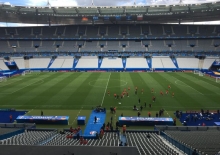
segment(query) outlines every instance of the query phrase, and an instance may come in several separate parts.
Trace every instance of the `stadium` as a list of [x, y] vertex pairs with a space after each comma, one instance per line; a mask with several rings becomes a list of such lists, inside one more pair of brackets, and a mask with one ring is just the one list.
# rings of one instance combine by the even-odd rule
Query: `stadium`
[[96, 5], [97, 1], [92, 1], [85, 5], [68, 6], [55, 6], [48, 1], [45, 6], [12, 5], [8, 3], [0, 3], [0, 125], [0, 145], [1, 155], [124, 155], [215, 155], [220, 154], [220, 66], [220, 24], [200, 24], [203, 22], [218, 21], [220, 12], [220, 2], [216, 1], [199, 3], [184, 3], [184, 1], [172, 2], [168, 4], [157, 3], [147, 4], [134, 1], [131, 5], [115, 6]]

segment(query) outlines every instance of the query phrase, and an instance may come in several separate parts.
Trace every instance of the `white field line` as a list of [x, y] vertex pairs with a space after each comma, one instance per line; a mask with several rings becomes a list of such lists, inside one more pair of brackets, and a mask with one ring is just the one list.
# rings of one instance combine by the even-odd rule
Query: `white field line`
[[33, 111], [33, 109], [32, 109], [25, 114], [25, 115]]
[[[40, 81], [43, 81], [43, 79], [48, 78], [46, 77], [42, 79], [34, 82], [25, 86], [14, 91], [9, 93], [1, 93], [0, 91], [0, 95], [3, 94], [7, 94], [5, 95], [9, 94], [12, 94], [18, 91], [31, 85]], [[39, 84], [44, 83], [42, 82]]]
[[165, 108], [164, 110], [167, 114], [170, 118], [171, 117], [167, 111], [166, 110]]
[[106, 93], [109, 82], [111, 74], [111, 71], [109, 75], [109, 76], [105, 89], [104, 94], [102, 100], [101, 105], [102, 107], [103, 103]]
[[[199, 94], [203, 95], [205, 95], [194, 88], [190, 86], [182, 81], [172, 76], [172, 77], [186, 85], [186, 87], [189, 87], [194, 90], [198, 92]], [[175, 82], [177, 85], [176, 81]]]
[[[18, 81], [21, 81], [23, 79], [18, 80], [12, 80], [14, 81], [3, 85], [0, 85], [0, 87], [3, 87], [9, 85]], [[10, 81], [11, 81], [11, 80], [10, 79]]]
[[73, 124], [76, 120], [83, 108], [83, 106], [79, 111], [77, 115], [73, 121], [71, 125], [73, 125]]

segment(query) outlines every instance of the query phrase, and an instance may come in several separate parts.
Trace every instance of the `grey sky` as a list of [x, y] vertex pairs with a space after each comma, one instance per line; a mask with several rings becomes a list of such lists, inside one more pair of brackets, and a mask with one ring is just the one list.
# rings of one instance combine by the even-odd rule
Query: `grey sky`
[[[136, 5], [163, 5], [178, 4], [180, 0], [93, 0], [95, 6], [122, 6], [133, 5], [135, 1], [136, 3]], [[91, 6], [92, 2], [92, 0], [49, 0], [52, 7], [53, 6]], [[10, 3], [11, 5], [15, 5], [34, 6], [46, 6], [47, 4], [47, 0], [4, 0], [0, 2], [3, 3]], [[217, 1], [215, 0], [182, 0], [182, 3], [186, 4], [193, 3], [201, 3], [212, 2]], [[217, 0], [218, 1], [220, 0]]]

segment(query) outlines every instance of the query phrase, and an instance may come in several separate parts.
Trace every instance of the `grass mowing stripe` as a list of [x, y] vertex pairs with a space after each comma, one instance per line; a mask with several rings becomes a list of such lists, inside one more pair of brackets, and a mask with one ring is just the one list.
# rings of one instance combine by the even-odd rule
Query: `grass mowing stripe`
[[[15, 92], [15, 93], [2, 96], [0, 96], [0, 98], [2, 102], [0, 104], [2, 103], [13, 104], [18, 103], [18, 100], [17, 99], [24, 96], [26, 97], [25, 94], [25, 92], [29, 92], [31, 87], [31, 84], [30, 86], [20, 90], [20, 91]], [[36, 80], [40, 77], [34, 77], [32, 78], [27, 78], [26, 80], [26, 78], [20, 83], [24, 86], [28, 84], [26, 83], [31, 83], [33, 81], [38, 81]], [[12, 91], [18, 90], [16, 89], [13, 90], [14, 86], [15, 85], [9, 87], [13, 88], [12, 89]], [[16, 86], [20, 84], [15, 84]], [[25, 98], [24, 102], [26, 100]], [[23, 103], [22, 100], [21, 103]]]
[[[68, 103], [81, 103], [83, 107], [83, 104], [92, 104], [90, 105], [98, 104], [96, 105], [100, 104], [101, 99], [100, 95], [104, 88], [98, 88], [97, 96], [95, 96], [96, 98], [96, 103], [91, 103], [90, 97], [91, 98], [95, 97], [94, 96], [90, 96], [89, 94], [93, 89], [94, 88], [90, 86], [89, 83], [91, 81], [97, 80], [101, 75], [101, 73], [82, 73], [87, 76], [83, 78], [81, 76], [77, 78], [82, 78], [82, 79], [84, 81], [78, 86], [77, 91], [72, 92], [70, 96], [67, 98], [65, 102]], [[78, 107], [79, 109], [82, 107]], [[95, 89], [97, 89], [96, 87]]]
[[[52, 97], [52, 92], [58, 89], [54, 89], [56, 88], [56, 83], [60, 82], [55, 79], [59, 79], [57, 78], [62, 77], [64, 73], [60, 73], [58, 74], [47, 74], [51, 76], [44, 78], [44, 83], [38, 84], [40, 85], [31, 86], [29, 91], [24, 92], [24, 95], [20, 98], [22, 99], [24, 103], [24, 108], [26, 104], [31, 105], [33, 105], [34, 110], [38, 105], [42, 105], [44, 104], [46, 100], [50, 99], [51, 95]], [[67, 76], [68, 74], [64, 75]], [[40, 79], [40, 76], [39, 77]], [[55, 80], [57, 81], [54, 81]]]
[[[188, 87], [194, 90], [198, 93], [202, 95], [205, 95], [193, 87], [191, 86], [189, 85], [191, 84], [188, 84], [182, 81], [178, 78], [174, 76], [173, 77], [177, 80], [175, 82], [177, 83], [179, 81], [184, 85], [187, 87]], [[178, 75], [180, 75], [179, 73]]]
[[[191, 93], [192, 90], [189, 88], [181, 85], [177, 85], [175, 82], [175, 78], [173, 76], [174, 73], [164, 73], [160, 75], [162, 76], [160, 77], [162, 77], [165, 79], [161, 81], [163, 81], [167, 80], [168, 82], [171, 86], [171, 93], [173, 92], [175, 93], [175, 97], [173, 97], [177, 100], [176, 101], [180, 106], [181, 107], [182, 105], [182, 109], [188, 110], [187, 109], [191, 110], [192, 106], [198, 105], [198, 107], [202, 105], [199, 104], [201, 103], [197, 101], [195, 97], [195, 96], [196, 95]], [[166, 110], [170, 111], [170, 108], [166, 108]], [[159, 72], [157, 76], [159, 76], [160, 73]]]
[[63, 105], [64, 103], [65, 96], [66, 98], [68, 94], [63, 94], [61, 93], [64, 88], [66, 91], [66, 86], [68, 85], [74, 80], [73, 77], [76, 78], [81, 74], [74, 75], [76, 74], [74, 73], [68, 73], [68, 76], [63, 77], [59, 77], [58, 83], [57, 81], [52, 87], [50, 87], [45, 91], [45, 95], [46, 94], [48, 95], [44, 98], [44, 102], [43, 106], [47, 106], [52, 107], [55, 105], [57, 105], [57, 107], [62, 107], [62, 103]]
[[[178, 96], [172, 97], [172, 94], [174, 90], [175, 92], [175, 87], [172, 88], [172, 86], [169, 80], [164, 77], [164, 75], [167, 73], [160, 74], [162, 73], [154, 73], [156, 74], [151, 74], [149, 75], [154, 77], [153, 78], [156, 82], [160, 84], [161, 87], [163, 92], [164, 92], [164, 95], [162, 96], [159, 91], [157, 93], [159, 97], [159, 100], [162, 100], [163, 104], [160, 106], [164, 107], [165, 105], [172, 106], [181, 106], [181, 103], [179, 103], [178, 98]], [[168, 94], [166, 94], [166, 90], [168, 90], [168, 85], [171, 85], [171, 89], [170, 89]]]
[[[60, 74], [56, 74], [50, 79], [44, 83], [44, 87], [39, 87], [35, 88], [35, 91], [37, 91], [37, 93], [35, 97], [30, 99], [29, 101], [30, 103], [28, 104], [33, 104], [37, 105], [42, 104], [42, 105], [48, 103], [46, 102], [52, 98], [52, 97], [57, 95], [61, 89], [67, 85], [68, 78], [70, 78], [71, 79], [74, 73], [70, 73], [66, 74], [62, 73]], [[55, 102], [52, 104], [56, 104], [56, 100]]]
[[105, 89], [101, 103], [101, 107], [103, 105], [104, 97], [105, 99], [106, 92], [109, 82], [111, 76], [111, 72], [110, 72], [107, 83]]
[[188, 73], [183, 77], [191, 77], [191, 78], [193, 81], [194, 82], [203, 87], [210, 90], [211, 91], [217, 94], [220, 94], [220, 87], [217, 87], [219, 86], [215, 84], [214, 86], [211, 81], [207, 80], [204, 78], [200, 76], [197, 76], [193, 74]]
[[[181, 80], [182, 81], [188, 85], [189, 85], [199, 91], [203, 93], [203, 94], [210, 93], [210, 91], [196, 84], [190, 80], [187, 79], [183, 77], [185, 75], [180, 73], [175, 73], [174, 77]], [[213, 96], [211, 97], [209, 97], [205, 95], [200, 95], [198, 96], [194, 96], [194, 97], [199, 103], [204, 105], [206, 103], [204, 102], [211, 104], [211, 106], [216, 106], [219, 104], [216, 104], [220, 101], [218, 101], [219, 99]]]

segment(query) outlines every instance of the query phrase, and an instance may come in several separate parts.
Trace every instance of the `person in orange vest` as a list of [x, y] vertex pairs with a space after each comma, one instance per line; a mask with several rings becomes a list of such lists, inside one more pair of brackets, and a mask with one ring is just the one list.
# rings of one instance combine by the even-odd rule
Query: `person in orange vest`
[[122, 131], [123, 129], [123, 134], [125, 134], [126, 130], [126, 126], [124, 124]]
[[148, 116], [151, 117], [151, 112], [148, 112]]
[[116, 107], [114, 107], [114, 113], [116, 113]]
[[79, 132], [81, 129], [79, 125], [77, 129]]
[[156, 97], [154, 95], [152, 98], [153, 102], [157, 101], [156, 100]]
[[109, 127], [107, 125], [106, 128], [107, 132], [109, 129]]
[[176, 118], [174, 118], [174, 126], [176, 126]]
[[168, 89], [171, 89], [171, 87], [172, 86], [168, 85]]
[[151, 93], [154, 93], [154, 88], [152, 88], [151, 91]]
[[12, 115], [9, 116], [10, 122], [12, 122]]
[[168, 89], [167, 91], [166, 89], [166, 95], [170, 94], [169, 93]]

